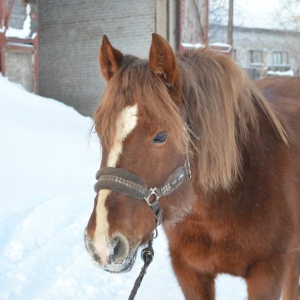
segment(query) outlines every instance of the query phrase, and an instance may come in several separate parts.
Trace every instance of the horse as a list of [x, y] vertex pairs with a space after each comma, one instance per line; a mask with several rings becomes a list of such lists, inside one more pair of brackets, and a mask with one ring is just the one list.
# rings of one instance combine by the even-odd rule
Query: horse
[[207, 48], [175, 54], [167, 41], [153, 32], [149, 59], [141, 59], [132, 55], [126, 55], [112, 46], [107, 36], [103, 36], [99, 52], [100, 70], [107, 84], [102, 99], [94, 115], [94, 125], [102, 146], [101, 170], [97, 173], [96, 194], [93, 210], [85, 230], [85, 246], [97, 265], [110, 272], [117, 273], [129, 271], [134, 263], [138, 248], [152, 239], [153, 231], [161, 223], [167, 237], [170, 257], [175, 275], [186, 299], [215, 299], [215, 279], [218, 274], [226, 273], [246, 279], [248, 300], [276, 299], [299, 300], [300, 243], [300, 77], [272, 77], [253, 83], [230, 57]]

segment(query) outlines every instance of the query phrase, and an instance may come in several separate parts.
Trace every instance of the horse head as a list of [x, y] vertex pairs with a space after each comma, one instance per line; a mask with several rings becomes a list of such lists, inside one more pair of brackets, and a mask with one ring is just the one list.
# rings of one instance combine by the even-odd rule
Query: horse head
[[182, 97], [182, 81], [175, 56], [168, 42], [158, 35], [153, 33], [149, 60], [143, 60], [133, 56], [123, 54], [112, 46], [107, 37], [104, 35], [99, 54], [100, 68], [106, 83], [106, 88], [101, 102], [94, 116], [96, 131], [102, 144], [102, 160], [96, 189], [97, 193], [94, 203], [94, 208], [85, 231], [86, 248], [97, 264], [109, 272], [124, 272], [130, 270], [134, 262], [138, 247], [150, 240], [161, 216], [164, 226], [172, 226], [183, 219], [190, 210], [194, 199], [194, 194], [191, 180], [185, 179], [190, 176], [189, 162], [191, 139], [186, 121], [186, 112]]

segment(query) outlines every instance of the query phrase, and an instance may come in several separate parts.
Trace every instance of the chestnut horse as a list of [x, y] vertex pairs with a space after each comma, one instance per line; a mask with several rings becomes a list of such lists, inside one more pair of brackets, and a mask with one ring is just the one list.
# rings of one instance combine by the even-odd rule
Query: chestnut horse
[[[282, 293], [284, 299], [295, 300], [299, 298], [300, 243], [300, 78], [269, 78], [253, 84], [229, 56], [207, 49], [188, 51], [176, 57], [167, 41], [158, 35], [153, 33], [149, 61], [124, 54], [112, 46], [107, 37], [103, 37], [99, 55], [101, 71], [107, 83], [103, 98], [94, 116], [96, 130], [102, 145], [102, 162], [96, 186], [97, 195], [94, 202], [94, 208], [85, 231], [85, 243], [88, 251], [95, 261], [104, 269], [111, 272], [122, 272], [130, 270], [134, 262], [138, 247], [151, 239], [152, 233], [159, 221], [158, 216], [162, 216], [162, 225], [169, 241], [169, 249], [173, 268], [186, 299], [215, 299], [214, 280], [219, 273], [226, 273], [246, 279], [249, 300], [279, 299]], [[173, 184], [174, 179], [181, 181], [170, 190], [164, 188]]]

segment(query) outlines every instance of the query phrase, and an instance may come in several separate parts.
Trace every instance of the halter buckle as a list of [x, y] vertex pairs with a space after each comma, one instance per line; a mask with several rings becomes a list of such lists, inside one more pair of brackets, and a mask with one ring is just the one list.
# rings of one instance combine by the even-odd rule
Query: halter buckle
[[[151, 207], [154, 205], [152, 204], [156, 204], [160, 197], [157, 193], [158, 189], [156, 187], [154, 188], [148, 188], [150, 189], [146, 192], [149, 192], [150, 190], [150, 194], [144, 197], [145, 202]], [[153, 194], [155, 197], [155, 199], [151, 202], [150, 203], [150, 199]]]

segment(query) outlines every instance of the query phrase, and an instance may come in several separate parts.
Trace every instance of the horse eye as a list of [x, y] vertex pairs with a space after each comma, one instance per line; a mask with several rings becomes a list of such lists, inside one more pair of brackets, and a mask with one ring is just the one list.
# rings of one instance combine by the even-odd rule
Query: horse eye
[[156, 143], [164, 143], [167, 139], [168, 135], [165, 133], [160, 133], [158, 134], [153, 138], [153, 142]]

